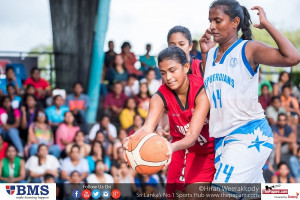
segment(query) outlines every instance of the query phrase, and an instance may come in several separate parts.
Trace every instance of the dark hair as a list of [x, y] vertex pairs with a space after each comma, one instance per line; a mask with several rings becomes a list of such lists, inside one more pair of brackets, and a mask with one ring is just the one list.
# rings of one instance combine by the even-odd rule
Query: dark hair
[[198, 41], [197, 40], [193, 40], [192, 43], [197, 43], [198, 45]]
[[145, 76], [146, 75], [147, 76], [152, 70], [155, 74], [156, 72], [154, 68], [149, 68], [146, 72]]
[[136, 117], [140, 117], [142, 120], [143, 121], [142, 124], [144, 124], [145, 120], [140, 114], [136, 114], [134, 117], [135, 120]]
[[176, 26], [172, 28], [171, 28], [168, 33], [167, 38], [168, 43], [169, 41], [169, 40], [172, 34], [177, 33], [178, 33], [178, 32], [183, 34], [185, 38], [189, 41], [189, 44], [193, 43], [192, 42], [192, 37], [190, 32], [189, 29], [185, 28], [187, 27], [180, 26]]
[[267, 87], [269, 90], [269, 86], [267, 84], [263, 84], [261, 87], [262, 90], [263, 87]]
[[287, 120], [287, 116], [286, 113], [279, 113], [278, 115], [278, 119], [282, 116], [284, 116]]
[[51, 131], [52, 133], [52, 130], [50, 126], [48, 124], [48, 118], [45, 112], [46, 111], [44, 111], [41, 109], [37, 109], [35, 113], [34, 120], [32, 121], [37, 122], [38, 117], [38, 113], [41, 112], [45, 115], [45, 122], [47, 125], [47, 129], [48, 127]]
[[290, 169], [288, 164], [285, 162], [281, 161], [278, 165], [277, 167], [279, 170], [282, 165], [286, 165], [288, 168], [289, 169]]
[[281, 81], [282, 76], [285, 74], [287, 74], [289, 78], [288, 82], [287, 83], [290, 81], [290, 74], [288, 72], [284, 71], [282, 71], [279, 75], [278, 81]]
[[55, 102], [58, 97], [62, 97], [61, 98], [63, 97], [60, 95], [55, 95], [53, 98], [53, 102]]
[[112, 65], [115, 70], [116, 68], [116, 61], [115, 61], [117, 57], [118, 56], [122, 56], [120, 57], [124, 60], [123, 61], [122, 67], [125, 72], [127, 72], [127, 70], [125, 66], [125, 62], [124, 59], [121, 54], [118, 54], [114, 56], [113, 61], [113, 65]]
[[279, 96], [273, 96], [271, 99], [271, 103], [273, 103], [277, 98], [280, 102], [281, 100]]
[[75, 173], [79, 173], [77, 174], [81, 175], [79, 171], [75, 170], [70, 173], [70, 177], [74, 175]]
[[48, 173], [44, 175], [44, 181], [51, 179], [55, 179], [55, 177], [51, 174]]
[[92, 145], [90, 154], [91, 156], [95, 154], [94, 150], [93, 150], [96, 143], [99, 144], [102, 151], [102, 155], [101, 156], [103, 160], [104, 160], [104, 159], [106, 155], [106, 151], [104, 147], [101, 142], [97, 141], [94, 141]]
[[100, 117], [99, 123], [100, 122], [105, 118], [110, 118], [110, 116], [106, 114], [102, 114]]
[[241, 38], [244, 40], [252, 40], [252, 32], [250, 26], [252, 22], [251, 19], [250, 15], [246, 7], [240, 5], [238, 1], [234, 0], [216, 0], [210, 5], [210, 9], [213, 8], [217, 7], [222, 9], [224, 13], [230, 17], [232, 19], [236, 18], [234, 17], [238, 17], [240, 18], [240, 22], [238, 26], [237, 30], [238, 32], [241, 28], [242, 34]]
[[149, 42], [148, 44], [147, 42], [146, 47], [150, 46], [151, 48], [151, 44]]
[[83, 89], [83, 85], [82, 82], [78, 81], [77, 80], [74, 84], [73, 82], [73, 89], [74, 89], [76, 85], [80, 85]]
[[175, 60], [182, 65], [184, 65], [189, 62], [188, 61], [185, 53], [181, 48], [173, 46], [172, 46], [165, 49], [160, 52], [157, 59], [158, 59], [158, 64], [163, 61], [166, 60]]
[[143, 84], [145, 84], [147, 88], [147, 97], [151, 98], [149, 97], [151, 97], [147, 82], [142, 82], [141, 84], [140, 82], [139, 88], [139, 92], [137, 96], [140, 98], [143, 98], [141, 97], [141, 93], [140, 89]]
[[48, 146], [45, 144], [40, 144], [38, 147], [37, 154], [36, 155], [38, 158], [38, 165], [41, 166], [41, 161], [40, 157], [38, 153], [43, 146], [45, 146], [48, 150]]
[[70, 150], [70, 154], [72, 152], [74, 148], [78, 148], [80, 152], [80, 146], [76, 144], [73, 144]]
[[288, 88], [289, 90], [291, 86], [289, 85], [291, 84], [286, 84], [282, 87], [282, 91], [283, 93], [284, 89]]
[[[75, 126], [77, 125], [76, 122], [74, 114], [70, 111], [66, 111], [64, 114], [64, 118], [66, 117], [67, 113], [70, 113], [73, 117], [74, 118], [73, 121], [72, 125]], [[66, 124], [67, 124], [65, 120], [66, 119], [64, 119], [63, 123]]]
[[38, 67], [34, 67], [32, 68], [30, 74], [31, 72], [31, 76], [34, 72], [35, 70], [36, 72], [36, 70], [40, 72], [40, 69]]
[[34, 85], [32, 84], [28, 84], [26, 88], [26, 90], [31, 87], [33, 87], [35, 89]]
[[[10, 125], [15, 123], [15, 121], [16, 118], [15, 117], [14, 110], [11, 105], [8, 111], [6, 111], [8, 116], [7, 120], [7, 124], [11, 124]], [[6, 95], [2, 97], [1, 102], [1, 107], [4, 108], [4, 104], [3, 106], [5, 100], [7, 99], [11, 100], [9, 101], [12, 102], [12, 100], [10, 96]]]
[[6, 149], [5, 153], [7, 154], [8, 150], [10, 147], [14, 148], [16, 152], [18, 152], [17, 148], [12, 144], [9, 144]]
[[110, 43], [115, 43], [111, 40], [107, 43], [109, 44]]
[[138, 114], [138, 109], [137, 104], [134, 98], [132, 97], [128, 97], [130, 98], [127, 98], [126, 102], [125, 100], [124, 108], [128, 108], [128, 105], [127, 105], [129, 101], [129, 100], [133, 100], [134, 101], [136, 105], [134, 109], [135, 113], [135, 115]]
[[82, 130], [78, 130], [75, 134], [73, 141], [75, 143], [76, 142], [75, 139], [78, 135], [80, 133], [82, 133], [84, 137], [84, 135], [85, 135], [83, 131]]
[[129, 74], [128, 76], [128, 80], [129, 78], [133, 78], [138, 79], [138, 76], [135, 74]]
[[5, 72], [6, 74], [9, 70], [13, 70], [11, 71], [15, 72], [14, 68], [11, 66], [6, 66]]
[[129, 46], [131, 49], [131, 47], [130, 43], [126, 41], [126, 42], [123, 43], [121, 47], [122, 51], [125, 47]]

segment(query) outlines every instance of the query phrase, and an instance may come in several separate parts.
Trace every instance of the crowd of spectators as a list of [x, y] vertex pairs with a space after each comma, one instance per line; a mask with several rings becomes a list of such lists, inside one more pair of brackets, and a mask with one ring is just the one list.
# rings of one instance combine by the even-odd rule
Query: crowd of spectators
[[[38, 183], [42, 182], [71, 183], [114, 183], [116, 188], [120, 189], [123, 197], [130, 197], [133, 192], [142, 191], [148, 193], [163, 191], [165, 187], [167, 168], [152, 176], [141, 175], [137, 174], [127, 166], [123, 155], [122, 140], [141, 128], [147, 115], [151, 96], [155, 94], [161, 83], [161, 76], [158, 69], [155, 57], [150, 55], [151, 47], [150, 43], [146, 45], [146, 53], [138, 58], [132, 53], [130, 42], [124, 42], [119, 55], [114, 49], [114, 44], [111, 40], [108, 44], [109, 49], [105, 54], [103, 74], [104, 79], [101, 83], [102, 97], [99, 106], [99, 119], [97, 123], [91, 126], [87, 125], [85, 113], [89, 106], [89, 97], [83, 93], [86, 89], [80, 82], [73, 83], [73, 93], [65, 95], [57, 94], [45, 79], [41, 78], [39, 68], [33, 68], [29, 78], [23, 81], [14, 73], [14, 67], [6, 66], [6, 79], [0, 80], [0, 93], [1, 97], [0, 112], [0, 182], [18, 183], [25, 182]], [[258, 99], [264, 109], [268, 120], [274, 133], [274, 149], [264, 169], [266, 181], [278, 182], [287, 182], [300, 181], [300, 153], [298, 137], [299, 102], [293, 91], [288, 72], [281, 72], [278, 83], [272, 84], [260, 77], [259, 94]], [[191, 56], [201, 58], [201, 53], [194, 47], [191, 52]], [[120, 187], [121, 183], [127, 183], [126, 188]], [[140, 68], [136, 67], [136, 62], [140, 62]], [[193, 41], [195, 47], [198, 41]]]

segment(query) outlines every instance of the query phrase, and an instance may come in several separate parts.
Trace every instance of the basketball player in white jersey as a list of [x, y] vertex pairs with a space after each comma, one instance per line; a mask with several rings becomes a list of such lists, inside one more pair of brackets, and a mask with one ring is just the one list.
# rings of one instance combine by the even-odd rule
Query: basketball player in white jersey
[[[200, 41], [203, 62], [205, 69], [204, 83], [210, 104], [210, 115], [209, 130], [210, 136], [215, 138], [215, 160], [216, 172], [213, 182], [218, 183], [259, 183], [264, 182], [262, 168], [268, 158], [273, 146], [273, 135], [264, 114], [264, 111], [258, 101], [258, 76], [259, 64], [263, 64], [271, 66], [280, 66], [288, 67], [296, 65], [300, 62], [300, 57], [299, 53], [289, 40], [278, 31], [267, 19], [263, 8], [256, 6], [251, 9], [258, 11], [260, 23], [254, 27], [266, 30], [277, 44], [278, 48], [274, 48], [260, 42], [252, 41], [250, 25], [251, 25], [250, 15], [245, 7], [240, 5], [236, 0], [216, 0], [210, 5], [209, 16], [210, 26]], [[170, 145], [173, 151], [187, 148], [195, 137], [191, 135], [187, 135], [184, 139]], [[243, 31], [240, 38], [238, 33], [239, 30]], [[213, 35], [214, 41], [210, 40]], [[215, 46], [217, 42], [219, 46]]]

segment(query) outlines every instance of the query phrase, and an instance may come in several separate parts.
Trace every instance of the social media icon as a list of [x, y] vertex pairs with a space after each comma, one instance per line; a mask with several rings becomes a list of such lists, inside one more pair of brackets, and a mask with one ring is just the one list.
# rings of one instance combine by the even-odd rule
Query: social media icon
[[73, 198], [78, 199], [81, 197], [81, 191], [76, 189], [74, 190], [73, 190], [72, 194]]
[[104, 199], [108, 199], [109, 198], [111, 194], [110, 190], [103, 190], [102, 192], [102, 196]]
[[81, 198], [88, 199], [91, 197], [91, 193], [90, 190], [86, 189], [84, 191], [83, 189], [81, 196], [83, 197]]
[[101, 193], [98, 189], [94, 189], [91, 194], [93, 195], [91, 196], [95, 199], [99, 199], [101, 195]]
[[121, 193], [118, 189], [114, 189], [111, 193], [111, 197], [115, 199], [119, 199], [121, 195]]

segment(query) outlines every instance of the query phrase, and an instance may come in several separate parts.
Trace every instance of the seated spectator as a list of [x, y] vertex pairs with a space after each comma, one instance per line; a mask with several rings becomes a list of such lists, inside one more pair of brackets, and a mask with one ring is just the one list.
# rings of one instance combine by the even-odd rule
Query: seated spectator
[[120, 117], [119, 117], [122, 129], [127, 129], [133, 125], [134, 117], [137, 114], [141, 115], [144, 118], [146, 118], [147, 114], [147, 111], [145, 111], [139, 108], [137, 108], [135, 100], [131, 97], [132, 98], [128, 98], [125, 104], [125, 107], [120, 114]]
[[[65, 103], [60, 95], [58, 95], [53, 98], [54, 103], [55, 104], [47, 108], [46, 109], [45, 111], [47, 116], [49, 125], [52, 127], [54, 132], [55, 132], [60, 123], [64, 121], [65, 115], [65, 113], [69, 111], [69, 108], [63, 104]], [[73, 114], [72, 115], [73, 117]]]
[[[145, 193], [145, 195], [154, 194], [158, 193], [157, 192], [157, 183], [155, 179], [151, 176], [147, 175], [137, 174], [136, 179], [135, 177], [135, 182], [137, 189], [138, 193]], [[144, 198], [147, 199], [153, 199], [151, 198]]]
[[5, 95], [2, 99], [0, 110], [0, 132], [4, 137], [4, 139], [9, 140], [15, 145], [18, 150], [18, 155], [22, 157], [24, 156], [24, 150], [19, 133], [18, 128], [20, 124], [20, 111], [17, 109], [13, 109], [11, 106], [11, 101], [10, 97], [6, 96]]
[[9, 145], [6, 150], [6, 156], [4, 159], [0, 160], [0, 182], [5, 183], [26, 183], [25, 178], [26, 174], [25, 169], [25, 161], [19, 157], [17, 155], [17, 150], [14, 145]]
[[0, 91], [1, 89], [4, 95], [8, 94], [7, 91], [7, 86], [8, 84], [12, 84], [16, 88], [16, 92], [19, 96], [21, 94], [22, 84], [21, 79], [15, 76], [15, 72], [13, 67], [6, 67], [6, 78], [4, 79], [0, 79]]
[[34, 86], [32, 84], [28, 84], [25, 89], [25, 95], [30, 95], [28, 94], [35, 95], [36, 94], [36, 90]]
[[282, 107], [281, 106], [281, 100], [279, 96], [273, 96], [271, 99], [271, 103], [269, 107], [266, 110], [266, 117], [270, 125], [276, 125], [277, 123], [278, 115], [281, 113], [286, 113], [285, 109]]
[[118, 155], [117, 159], [112, 160], [111, 169], [111, 175], [114, 177], [116, 177], [119, 169], [120, 169], [120, 166], [122, 162], [125, 162], [124, 155], [124, 151], [123, 147], [120, 147], [117, 149]]
[[151, 98], [148, 88], [147, 83], [145, 82], [143, 83], [141, 83], [139, 87], [139, 91], [138, 95], [135, 96], [135, 101], [137, 102], [138, 108], [142, 109], [144, 111], [148, 112]]
[[[75, 170], [70, 173], [70, 179], [64, 183], [68, 183], [69, 184], [64, 184], [64, 199], [69, 200], [74, 200], [72, 193], [75, 190], [73, 189], [78, 189], [78, 184], [83, 183], [82, 178], [82, 176], [80, 172]], [[78, 194], [80, 198], [81, 195], [82, 194]]]
[[35, 89], [35, 96], [40, 100], [44, 100], [49, 93], [50, 88], [50, 84], [44, 79], [40, 77], [40, 70], [36, 67], [35, 67], [31, 69], [31, 77], [27, 78], [24, 83], [24, 87], [26, 88], [29, 84], [33, 85]]
[[89, 139], [91, 142], [94, 141], [95, 137], [96, 137], [96, 133], [100, 130], [105, 135], [105, 139], [111, 142], [113, 142], [117, 136], [117, 128], [110, 122], [110, 118], [106, 115], [103, 115], [98, 123], [95, 124], [91, 129], [89, 133]]
[[117, 151], [119, 147], [122, 147], [122, 143], [125, 138], [129, 136], [128, 135], [127, 133], [124, 129], [120, 129], [118, 133], [118, 137], [115, 141], [113, 145], [113, 159], [117, 159], [118, 157], [118, 153]]
[[4, 140], [3, 135], [0, 134], [0, 160], [1, 160], [5, 157], [7, 146], [8, 148], [8, 143], [5, 141]]
[[55, 144], [54, 143], [54, 137], [51, 128], [47, 123], [47, 119], [45, 114], [43, 111], [39, 110], [36, 115], [33, 123], [30, 125], [29, 129], [29, 133], [27, 145], [29, 149], [29, 155], [31, 156], [35, 155], [38, 151], [38, 146], [42, 144], [46, 145], [49, 149], [50, 154], [54, 155], [56, 158], [60, 158], [60, 153], [61, 151], [59, 146]]
[[134, 116], [134, 119], [133, 124], [127, 131], [129, 136], [133, 134], [140, 129], [141, 129], [144, 123], [144, 119], [139, 115], [138, 114]]
[[55, 136], [57, 145], [60, 146], [61, 151], [63, 151], [69, 143], [70, 145], [74, 139], [75, 135], [80, 129], [79, 127], [75, 125], [75, 120], [73, 115], [72, 112], [68, 111], [64, 113], [64, 119], [63, 123], [61, 123], [57, 129]]
[[114, 181], [117, 189], [119, 189], [121, 193], [123, 199], [131, 199], [132, 195], [132, 192], [137, 192], [137, 190], [134, 179], [134, 175], [133, 177], [130, 171], [132, 170], [127, 166], [126, 162], [122, 162], [120, 165], [120, 169], [119, 169], [116, 177], [114, 177]]
[[286, 114], [279, 114], [277, 124], [272, 126], [274, 137], [275, 153], [275, 161], [277, 165], [280, 161], [282, 147], [285, 145], [287, 145], [288, 149], [293, 152], [293, 155], [296, 155], [297, 151], [297, 146], [296, 135], [291, 127], [287, 125], [287, 118]]
[[80, 156], [84, 158], [89, 155], [91, 150], [91, 146], [90, 145], [85, 143], [84, 140], [85, 140], [84, 133], [80, 130], [76, 132], [73, 142], [68, 144], [66, 147], [66, 154], [69, 155], [71, 148], [74, 144], [77, 144], [80, 148]]
[[121, 54], [125, 62], [125, 66], [129, 74], [134, 74], [138, 76], [142, 76], [142, 72], [138, 70], [135, 68], [135, 64], [137, 61], [137, 60], [134, 54], [129, 50], [131, 50], [131, 46], [129, 42], [124, 42], [121, 47]]
[[198, 45], [199, 47], [198, 42], [197, 40], [193, 40], [192, 42], [193, 46], [192, 44], [192, 49], [190, 53], [190, 57], [193, 58], [200, 60], [202, 60], [202, 56], [200, 51], [198, 51]]
[[293, 174], [295, 178], [297, 183], [300, 183], [300, 148], [298, 148], [297, 153], [297, 155], [295, 156], [290, 157], [290, 166], [292, 173]]
[[273, 88], [271, 83], [263, 78], [262, 75], [263, 71], [262, 68], [260, 68], [259, 73], [259, 83], [258, 92], [258, 96], [262, 95], [261, 94], [261, 89], [263, 85], [267, 85], [268, 87], [269, 93], [272, 97], [273, 93]]
[[112, 118], [117, 119], [123, 108], [126, 100], [127, 100], [127, 96], [123, 93], [123, 86], [120, 82], [116, 82], [113, 87], [113, 92], [108, 93], [108, 94], [105, 98], [103, 104], [103, 108], [105, 109], [105, 113], [106, 113], [112, 117]]
[[139, 81], [137, 80], [137, 76], [133, 74], [130, 74], [128, 77], [127, 85], [125, 85], [124, 90], [125, 95], [128, 97], [132, 97], [138, 94], [139, 92]]
[[37, 154], [30, 157], [27, 161], [25, 165], [26, 170], [30, 171], [29, 172], [29, 176], [31, 180], [30, 182], [33, 183], [41, 183], [44, 181], [43, 178], [46, 174], [50, 174], [57, 178], [58, 178], [58, 169], [60, 168], [60, 164], [56, 157], [48, 154], [49, 153], [48, 148], [48, 146], [44, 144], [40, 144], [38, 147]]
[[124, 83], [123, 84], [124, 86], [128, 79], [128, 73], [126, 69], [124, 64], [124, 60], [122, 56], [123, 55], [116, 55], [114, 59], [113, 65], [109, 67], [107, 74], [107, 78], [109, 82], [109, 85], [113, 85], [113, 83], [118, 82]]
[[142, 56], [140, 56], [139, 60], [141, 63], [141, 68], [139, 70], [143, 72], [143, 75], [145, 75], [149, 68], [153, 68], [155, 70], [156, 74], [156, 78], [157, 80], [161, 79], [161, 75], [158, 68], [157, 69], [157, 64], [154, 56], [150, 56], [151, 46], [151, 44], [147, 44], [146, 47], [146, 54]]
[[110, 158], [112, 155], [112, 143], [108, 141], [107, 136], [106, 138], [104, 134], [100, 129], [96, 134], [94, 142], [96, 141], [101, 143], [105, 150], [106, 156], [107, 154]]
[[89, 173], [90, 173], [94, 172], [95, 168], [95, 164], [97, 160], [103, 160], [106, 166], [106, 170], [104, 171], [109, 171], [111, 166], [111, 162], [109, 158], [106, 154], [106, 153], [105, 149], [101, 142], [97, 141], [94, 141], [92, 145], [92, 149], [90, 155], [86, 157], [87, 161], [88, 161], [89, 169]]
[[74, 171], [78, 171], [80, 175], [79, 176], [78, 182], [83, 182], [86, 177], [88, 176], [89, 168], [87, 161], [85, 158], [80, 157], [80, 148], [77, 144], [73, 145], [70, 152], [70, 156], [64, 159], [61, 166], [61, 178], [71, 183], [73, 182], [72, 179], [71, 173]]
[[108, 183], [114, 183], [113, 177], [109, 174], [105, 173], [106, 168], [107, 168], [103, 161], [101, 160], [97, 160], [95, 165], [95, 169], [94, 173], [89, 175], [87, 178], [87, 182], [90, 183], [103, 183], [101, 184]]
[[28, 94], [24, 96], [23, 100], [23, 104], [21, 107], [21, 124], [20, 128], [21, 132], [21, 135], [23, 139], [27, 140], [28, 136], [28, 130], [30, 126], [34, 121], [34, 120], [36, 117], [38, 110], [41, 110], [41, 108], [38, 103], [36, 97], [32, 94]]
[[295, 179], [292, 176], [291, 178], [289, 166], [284, 162], [280, 162], [278, 165], [278, 169], [277, 173], [273, 176], [272, 175], [271, 182], [272, 183], [296, 183]]
[[261, 94], [258, 99], [259, 102], [264, 110], [268, 109], [267, 108], [270, 104], [271, 98], [271, 94], [270, 96], [268, 85], [263, 85], [261, 88]]
[[274, 84], [273, 89], [273, 96], [279, 96], [281, 95], [283, 86], [291, 84], [290, 83], [290, 77], [288, 72], [284, 71], [279, 74], [278, 84]]
[[12, 108], [15, 109], [19, 109], [20, 105], [22, 100], [20, 96], [17, 95], [15, 86], [11, 84], [8, 84], [6, 88], [8, 96], [12, 99]]
[[146, 77], [139, 82], [141, 83], [145, 83], [145, 82], [147, 83], [149, 92], [151, 96], [155, 94], [160, 86], [161, 85], [160, 81], [156, 80], [155, 77], [156, 76], [155, 71], [154, 69], [150, 68], [146, 73]]
[[44, 183], [56, 183], [55, 178], [52, 174], [45, 174], [43, 178], [44, 179]]
[[68, 95], [66, 99], [66, 104], [69, 108], [70, 110], [73, 114], [75, 118], [77, 124], [80, 125], [81, 129], [82, 130], [86, 133], [88, 131], [86, 119], [85, 121], [85, 113], [87, 109], [89, 106], [89, 97], [85, 94], [83, 94], [83, 87], [82, 83], [78, 82], [75, 82], [73, 86], [73, 93]]

